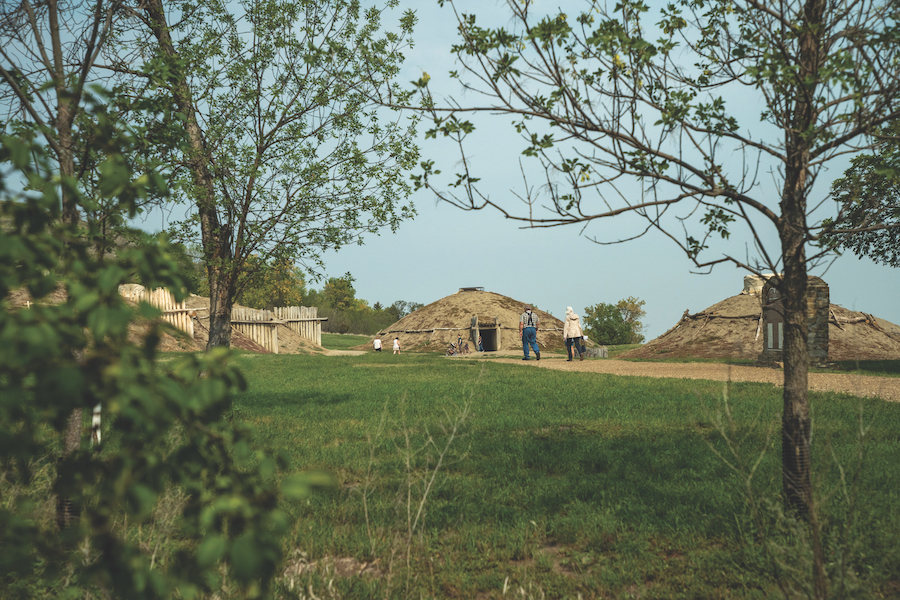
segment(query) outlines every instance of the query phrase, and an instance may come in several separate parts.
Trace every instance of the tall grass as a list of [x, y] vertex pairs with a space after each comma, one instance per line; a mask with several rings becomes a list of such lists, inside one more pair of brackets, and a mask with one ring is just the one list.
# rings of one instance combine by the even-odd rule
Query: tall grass
[[[779, 389], [763, 384], [737, 383], [727, 386], [731, 437], [721, 435], [722, 383], [561, 372], [474, 360], [372, 353], [357, 357], [286, 356], [240, 357], [250, 389], [235, 401], [237, 415], [256, 425], [267, 447], [288, 452], [299, 469], [326, 469], [337, 476], [340, 490], [290, 507], [295, 522], [289, 550], [311, 565], [284, 593], [350, 598], [379, 597], [486, 598], [707, 597], [764, 598], [783, 593], [785, 572], [773, 571], [771, 545], [790, 541], [795, 533], [771, 525], [774, 517], [754, 517], [754, 502], [778, 507], [781, 485], [779, 427], [782, 401]], [[811, 394], [814, 423], [814, 468], [823, 499], [821, 508], [828, 551], [857, 577], [859, 594], [896, 595], [900, 589], [900, 455], [900, 405], [833, 394]], [[735, 439], [757, 464], [751, 479], [735, 473], [725, 460]], [[838, 491], [849, 473], [858, 476], [852, 531], [842, 538], [838, 534], [850, 517]], [[340, 576], [333, 565], [358, 564], [352, 575]], [[857, 442], [861, 424], [867, 429], [863, 455]], [[409, 515], [413, 507], [420, 515], [411, 535]]]

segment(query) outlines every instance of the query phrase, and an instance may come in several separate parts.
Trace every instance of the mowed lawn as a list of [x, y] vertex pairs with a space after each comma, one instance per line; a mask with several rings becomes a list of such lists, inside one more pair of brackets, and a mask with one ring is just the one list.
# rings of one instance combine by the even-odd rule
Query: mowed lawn
[[[781, 514], [780, 390], [769, 385], [633, 378], [564, 372], [432, 355], [371, 353], [361, 356], [238, 356], [250, 388], [235, 399], [236, 416], [254, 425], [265, 448], [289, 454], [295, 469], [331, 472], [337, 485], [289, 507], [293, 518], [283, 593], [289, 597], [363, 598], [766, 598], [812, 590], [812, 550], [808, 528]], [[812, 394], [814, 483], [831, 596], [836, 597], [898, 597], [900, 583], [900, 405], [839, 395]]]

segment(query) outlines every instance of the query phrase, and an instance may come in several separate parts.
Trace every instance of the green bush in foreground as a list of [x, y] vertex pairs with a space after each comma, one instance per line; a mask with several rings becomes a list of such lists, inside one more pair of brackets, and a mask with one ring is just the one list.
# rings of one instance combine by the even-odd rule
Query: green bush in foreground
[[[0, 165], [5, 171], [0, 181], [24, 180], [26, 192], [3, 190], [0, 248], [0, 544], [0, 596], [4, 598], [193, 598], [207, 590], [230, 589], [242, 598], [265, 594], [281, 556], [280, 538], [289, 521], [277, 507], [280, 495], [275, 476], [284, 463], [255, 450], [248, 428], [230, 421], [231, 395], [245, 383], [224, 352], [179, 358], [162, 370], [156, 360], [157, 329], [152, 327], [139, 346], [128, 343], [128, 324], [136, 318], [155, 319], [160, 312], [146, 304], [132, 309], [119, 295], [118, 286], [134, 276], [151, 285], [182, 289], [165, 242], [120, 251], [112, 261], [90, 249], [94, 232], [59, 222], [58, 186], [41, 175], [51, 171], [42, 161], [40, 150], [16, 138], [3, 138]], [[134, 203], [155, 181], [137, 180], [117, 150], [131, 139], [124, 131], [108, 137], [107, 164], [101, 165], [98, 190], [133, 215]], [[101, 403], [107, 429], [101, 450], [85, 448], [60, 456], [61, 438], [69, 419]], [[73, 523], [58, 529], [53, 517], [54, 497], [76, 514]], [[11, 307], [8, 295], [12, 290], [27, 290], [36, 303], [29, 308]], [[285, 490], [291, 497], [305, 494], [306, 479], [286, 479]], [[47, 303], [44, 298], [61, 287], [67, 297], [60, 303]], [[62, 185], [82, 203], [77, 185], [63, 179]], [[144, 530], [167, 530], [148, 545]]]

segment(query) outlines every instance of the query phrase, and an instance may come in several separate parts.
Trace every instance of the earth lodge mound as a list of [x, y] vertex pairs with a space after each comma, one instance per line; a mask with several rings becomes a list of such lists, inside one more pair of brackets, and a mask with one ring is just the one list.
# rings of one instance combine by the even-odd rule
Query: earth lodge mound
[[[742, 292], [694, 314], [686, 310], [678, 323], [661, 336], [640, 347], [622, 354], [621, 358], [683, 358], [758, 359], [764, 350], [763, 305], [761, 293], [765, 280], [749, 275], [745, 280]], [[825, 303], [828, 308], [822, 307], [822, 313], [826, 315], [828, 344], [827, 361], [880, 360], [900, 360], [900, 326], [863, 312], [849, 310], [836, 304]]]
[[[522, 351], [522, 344], [518, 333], [519, 319], [526, 303], [480, 288], [461, 288], [458, 292], [434, 302], [406, 316], [378, 333], [385, 342], [385, 347], [390, 349], [392, 340], [397, 336], [403, 350], [422, 351], [444, 351], [461, 336], [473, 352], [477, 350], [477, 337], [481, 334], [485, 351]], [[564, 323], [543, 310], [533, 309], [540, 318], [537, 335], [539, 347], [543, 350], [552, 351], [564, 349], [562, 334]], [[370, 345], [357, 347], [361, 349], [370, 349]]]

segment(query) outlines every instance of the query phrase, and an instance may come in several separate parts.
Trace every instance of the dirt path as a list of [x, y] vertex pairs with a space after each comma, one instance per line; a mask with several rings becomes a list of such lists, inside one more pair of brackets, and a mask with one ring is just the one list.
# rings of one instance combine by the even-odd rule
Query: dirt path
[[[613, 374], [613, 375], [689, 379], [703, 379], [717, 381], [740, 381], [770, 383], [776, 386], [783, 385], [783, 374], [782, 370], [757, 367], [739, 366], [717, 363], [662, 363], [634, 362], [611, 359], [592, 359], [568, 362], [564, 358], [548, 357], [540, 361], [523, 361], [519, 358], [498, 358], [496, 362], [507, 362], [535, 368], [545, 368], [557, 370]], [[809, 373], [809, 390], [841, 392], [864, 397], [875, 397], [894, 402], [900, 402], [900, 378], [886, 377], [862, 376], [844, 373]]]

